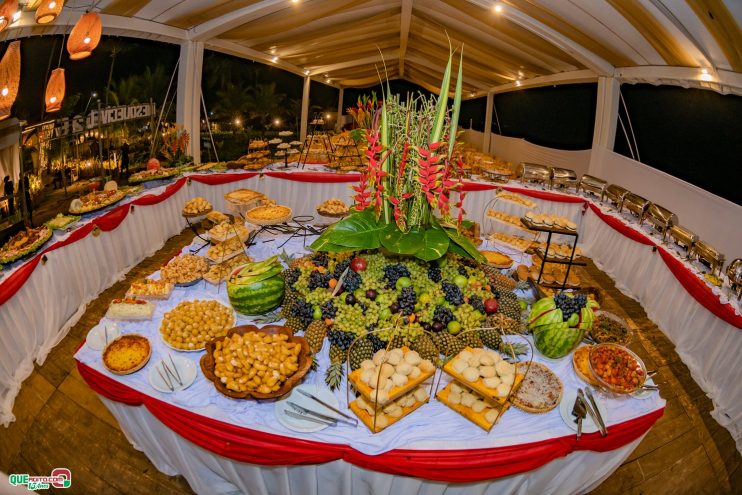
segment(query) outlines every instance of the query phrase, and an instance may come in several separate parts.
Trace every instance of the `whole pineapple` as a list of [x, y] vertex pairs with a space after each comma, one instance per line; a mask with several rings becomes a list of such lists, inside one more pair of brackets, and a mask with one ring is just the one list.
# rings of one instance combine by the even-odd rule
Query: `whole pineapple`
[[435, 363], [439, 356], [439, 352], [438, 348], [431, 337], [426, 334], [421, 334], [411, 343], [411, 349], [417, 352], [424, 359], [428, 359]]
[[498, 312], [516, 321], [520, 321], [521, 317], [521, 309], [516, 295], [511, 292], [506, 292], [501, 294], [499, 301], [499, 305]]
[[288, 318], [291, 314], [291, 310], [295, 302], [298, 298], [298, 293], [294, 290], [286, 287], [285, 294], [281, 309], [281, 317]]
[[372, 359], [374, 346], [370, 340], [364, 337], [357, 340], [349, 349], [348, 356], [351, 370], [355, 370], [361, 367], [361, 362], [368, 359]]
[[451, 356], [459, 353], [465, 347], [461, 342], [448, 332], [444, 331], [434, 335], [435, 343], [440, 351], [445, 356]]
[[511, 291], [515, 289], [517, 283], [514, 279], [503, 274], [498, 270], [490, 276], [490, 280], [494, 288], [501, 292]]
[[479, 330], [479, 336], [483, 344], [489, 348], [494, 350], [498, 350], [502, 341], [502, 339], [499, 330], [496, 328], [488, 327], [490, 328], [483, 328]]
[[486, 321], [487, 326], [500, 330], [505, 334], [517, 334], [522, 333], [520, 321], [515, 320], [502, 313], [496, 313], [496, 314], [489, 316]]
[[468, 332], [463, 332], [456, 336], [457, 340], [459, 340], [464, 346], [468, 346], [472, 348], [482, 348], [483, 344], [479, 336], [478, 332], [474, 331], [466, 331]]
[[294, 333], [304, 330], [304, 327], [300, 317], [291, 315], [286, 318], [284, 326], [289, 329]]
[[327, 334], [328, 328], [324, 322], [320, 320], [313, 320], [308, 326], [305, 331], [304, 335], [313, 353], [318, 353], [322, 347], [325, 338]]
[[331, 363], [326, 372], [325, 381], [332, 391], [340, 387], [344, 373], [343, 366], [346, 356], [346, 352], [340, 347], [336, 345], [331, 345], [329, 354]]

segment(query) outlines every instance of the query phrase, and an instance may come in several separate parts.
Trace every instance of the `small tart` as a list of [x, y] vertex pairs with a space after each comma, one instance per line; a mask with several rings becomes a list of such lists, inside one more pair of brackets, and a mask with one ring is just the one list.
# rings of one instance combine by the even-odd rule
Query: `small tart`
[[292, 210], [286, 206], [278, 205], [268, 205], [254, 208], [247, 212], [247, 217], [249, 220], [261, 222], [283, 220], [290, 216]]
[[121, 336], [109, 344], [103, 352], [102, 359], [104, 365], [110, 372], [121, 375], [128, 374], [135, 372], [142, 368], [150, 358], [151, 352], [151, 346], [149, 341], [146, 337], [136, 334], [129, 334]]
[[[512, 399], [513, 405], [526, 412], [537, 413], [545, 413], [557, 407], [561, 400], [563, 387], [560, 379], [555, 373], [546, 366], [540, 363], [532, 362], [520, 386]], [[525, 370], [526, 365], [524, 364], [518, 367]]]

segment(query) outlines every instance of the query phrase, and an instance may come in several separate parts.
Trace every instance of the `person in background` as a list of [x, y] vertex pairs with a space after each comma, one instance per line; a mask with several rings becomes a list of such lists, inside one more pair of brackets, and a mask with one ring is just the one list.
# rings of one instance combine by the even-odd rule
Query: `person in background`
[[29, 175], [31, 174], [26, 174], [23, 179], [24, 196], [25, 200], [29, 218], [29, 224], [32, 229], [34, 226], [32, 217], [33, 211], [33, 205], [31, 199], [30, 190]]
[[13, 195], [14, 191], [13, 182], [10, 178], [10, 176], [5, 176], [4, 180], [3, 189], [4, 196], [6, 196], [8, 201], [9, 209], [9, 216], [13, 216], [15, 212], [15, 203]]
[[121, 168], [122, 174], [123, 172], [127, 178], [129, 174], [128, 172], [129, 160], [129, 146], [127, 141], [124, 142], [121, 148]]

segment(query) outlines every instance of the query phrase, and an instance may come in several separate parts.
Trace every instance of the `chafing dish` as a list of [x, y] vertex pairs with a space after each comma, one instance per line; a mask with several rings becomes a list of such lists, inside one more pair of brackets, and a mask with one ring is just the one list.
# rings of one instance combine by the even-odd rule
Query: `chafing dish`
[[494, 182], [505, 183], [509, 182], [511, 177], [511, 173], [493, 169], [494, 170], [483, 170], [481, 174], [485, 176], [485, 178]]
[[690, 257], [699, 261], [710, 268], [712, 273], [720, 273], [725, 259], [724, 255], [717, 250], [712, 246], [704, 241], [698, 240], [693, 246], [691, 250]]
[[683, 248], [688, 252], [689, 252], [694, 244], [699, 240], [699, 236], [682, 226], [675, 224], [668, 231], [668, 235], [675, 243]]
[[550, 188], [553, 189], [557, 187], [565, 187], [563, 188], [577, 187], [578, 183], [576, 174], [573, 170], [556, 167], [550, 167]]
[[678, 216], [661, 206], [653, 203], [650, 203], [644, 215], [641, 220], [640, 224], [647, 220], [657, 231], [661, 233], [663, 242], [665, 241], [666, 235], [669, 229], [678, 223]]
[[518, 165], [516, 172], [516, 175], [520, 177], [521, 183], [530, 182], [534, 182], [542, 184], [546, 184], [550, 183], [551, 177], [549, 167], [543, 165], [523, 162]]
[[621, 207], [619, 208], [619, 212], [623, 211], [624, 208], [631, 212], [633, 216], [641, 220], [651, 203], [646, 199], [633, 193], [629, 192], [624, 197]]
[[612, 185], [607, 186], [601, 196], [601, 204], [606, 198], [618, 208], [620, 209], [622, 205], [625, 195], [629, 193], [629, 191], [621, 186], [614, 184], [610, 184]]
[[726, 272], [729, 282], [731, 290], [737, 295], [738, 299], [742, 298], [742, 259], [739, 258], [732, 261], [727, 268]]
[[601, 179], [590, 175], [584, 174], [579, 182], [577, 186], [577, 192], [579, 193], [581, 189], [586, 192], [594, 194], [602, 198], [603, 195], [608, 185], [607, 181]]

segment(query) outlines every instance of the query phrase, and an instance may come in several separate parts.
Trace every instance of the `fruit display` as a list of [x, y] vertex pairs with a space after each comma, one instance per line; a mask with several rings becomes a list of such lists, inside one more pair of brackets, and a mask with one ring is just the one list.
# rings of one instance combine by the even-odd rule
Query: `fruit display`
[[126, 294], [127, 298], [160, 299], [168, 299], [173, 291], [173, 284], [162, 280], [154, 280], [146, 279], [140, 282], [133, 282]]
[[282, 266], [278, 260], [278, 256], [274, 256], [263, 261], [247, 263], [233, 271], [227, 279], [227, 293], [231, 304], [238, 313], [246, 315], [256, 315], [263, 314], [274, 309], [280, 305], [284, 297], [284, 279], [282, 273]]
[[555, 215], [531, 212], [526, 212], [525, 218], [534, 224], [539, 226], [559, 228], [568, 230], [577, 231], [577, 225], [565, 217]]
[[250, 231], [246, 226], [240, 223], [233, 223], [226, 221], [217, 224], [208, 231], [210, 241], [223, 242], [234, 237], [235, 237], [244, 242], [249, 237]]
[[203, 276], [204, 280], [212, 284], [219, 284], [227, 279], [225, 278], [236, 268], [252, 261], [250, 257], [243, 253], [242, 253], [228, 260], [218, 264], [214, 264], [210, 266], [208, 271]]
[[55, 217], [48, 221], [44, 224], [49, 228], [55, 230], [63, 230], [73, 223], [80, 220], [81, 216], [71, 215], [63, 215], [62, 213], [58, 213]]
[[583, 294], [573, 296], [569, 293], [561, 292], [553, 297], [543, 298], [532, 305], [528, 318], [528, 327], [532, 332], [536, 349], [546, 357], [556, 359], [566, 356], [582, 340], [585, 331], [589, 331], [593, 325], [594, 317], [593, 308], [597, 307], [597, 303]]
[[341, 216], [345, 215], [349, 212], [349, 208], [341, 199], [332, 198], [323, 202], [317, 206], [317, 211], [320, 215], [329, 216]]
[[146, 337], [136, 334], [126, 334], [118, 337], [112, 342], [107, 345], [103, 352], [102, 361], [105, 367], [112, 373], [119, 375], [124, 375], [133, 373], [145, 366], [151, 355], [151, 346], [149, 341]]
[[118, 298], [111, 301], [105, 317], [112, 319], [129, 320], [142, 320], [151, 319], [155, 309], [155, 305], [153, 303], [139, 299], [129, 298]]
[[487, 217], [504, 224], [510, 227], [514, 227], [521, 230], [531, 233], [532, 231], [528, 230], [521, 222], [521, 217], [492, 209], [487, 209]]
[[214, 300], [194, 300], [181, 302], [173, 309], [165, 314], [160, 326], [160, 334], [165, 343], [178, 350], [189, 351], [194, 351], [203, 349], [206, 342], [210, 341], [211, 339], [224, 336], [233, 325], [235, 320], [233, 311], [229, 308]]
[[129, 176], [128, 180], [130, 184], [135, 184], [147, 182], [149, 181], [166, 179], [174, 176], [178, 174], [178, 170], [174, 168], [159, 167], [137, 172]]
[[121, 200], [126, 196], [125, 193], [119, 190], [115, 190], [113, 191], [106, 191], [92, 192], [82, 196], [78, 199], [72, 201], [69, 209], [69, 213], [75, 215], [92, 212], [109, 206]]
[[240, 254], [244, 254], [245, 248], [242, 240], [238, 237], [232, 237], [223, 242], [219, 242], [210, 246], [206, 254], [206, 258], [213, 263], [221, 263], [234, 257]]
[[248, 211], [245, 216], [247, 221], [257, 225], [272, 225], [282, 223], [290, 219], [292, 215], [292, 211], [289, 207], [278, 205], [267, 205], [254, 208]]
[[42, 226], [35, 228], [28, 228], [19, 232], [9, 239], [0, 249], [0, 264], [4, 264], [12, 262], [20, 258], [36, 251], [44, 245], [52, 237], [52, 229], [46, 226]]
[[627, 323], [619, 317], [610, 313], [604, 311], [600, 311], [595, 314], [593, 325], [589, 332], [590, 337], [598, 343], [612, 343], [626, 346], [631, 342], [632, 336]]
[[535, 202], [529, 199], [522, 195], [504, 190], [497, 193], [496, 197], [501, 200], [506, 201], [530, 208], [534, 208], [537, 206]]
[[205, 214], [211, 211], [213, 208], [211, 203], [205, 199], [201, 197], [196, 197], [187, 201], [184, 206], [182, 213], [185, 216], [197, 216]]
[[452, 380], [445, 388], [438, 391], [436, 397], [442, 402], [455, 411], [482, 428], [486, 431], [490, 431], [505, 411], [509, 407], [509, 403], [502, 404], [498, 402], [493, 402], [488, 400], [480, 394]]
[[483, 396], [489, 400], [502, 404], [506, 401], [511, 392], [517, 388], [523, 378], [522, 374], [517, 372], [515, 365], [508, 362], [496, 351], [489, 349], [467, 347], [445, 365], [443, 370], [455, 379]]
[[524, 252], [532, 246], [534, 240], [525, 239], [520, 237], [514, 236], [499, 232], [495, 232], [489, 235], [489, 240], [493, 242], [515, 250], [517, 251]]
[[424, 359], [418, 353], [407, 348], [398, 348], [387, 351], [383, 349], [378, 350], [372, 357], [361, 362], [359, 368], [352, 372], [348, 378], [353, 387], [372, 404], [384, 406], [411, 391], [434, 374], [436, 368], [430, 360]]
[[414, 411], [429, 400], [429, 393], [425, 387], [419, 386], [406, 393], [406, 394], [383, 406], [376, 405], [365, 398], [361, 395], [351, 402], [349, 407], [359, 418], [373, 433], [377, 433], [390, 426]]
[[646, 370], [641, 360], [627, 348], [614, 344], [599, 344], [592, 347], [589, 354], [589, 363], [591, 373], [601, 386], [613, 392], [621, 394], [631, 394], [643, 386], [646, 379]]
[[[512, 397], [512, 401], [513, 405], [524, 411], [532, 413], [544, 413], [553, 409], [558, 406], [562, 398], [563, 386], [561, 381], [557, 375], [550, 369], [546, 366], [540, 363], [532, 362], [525, 372], [524, 378], [517, 390]], [[526, 368], [526, 365], [519, 365], [518, 368]]]
[[144, 190], [144, 187], [141, 185], [135, 185], [131, 186], [122, 186], [118, 188], [118, 190], [128, 196], [134, 196], [138, 194]]
[[204, 258], [196, 255], [186, 254], [177, 257], [173, 259], [160, 269], [160, 277], [161, 280], [175, 284], [190, 284], [200, 280], [209, 268]]
[[715, 287], [720, 287], [722, 284], [722, 279], [716, 275], [712, 273], [705, 273], [703, 276], [705, 280]]

